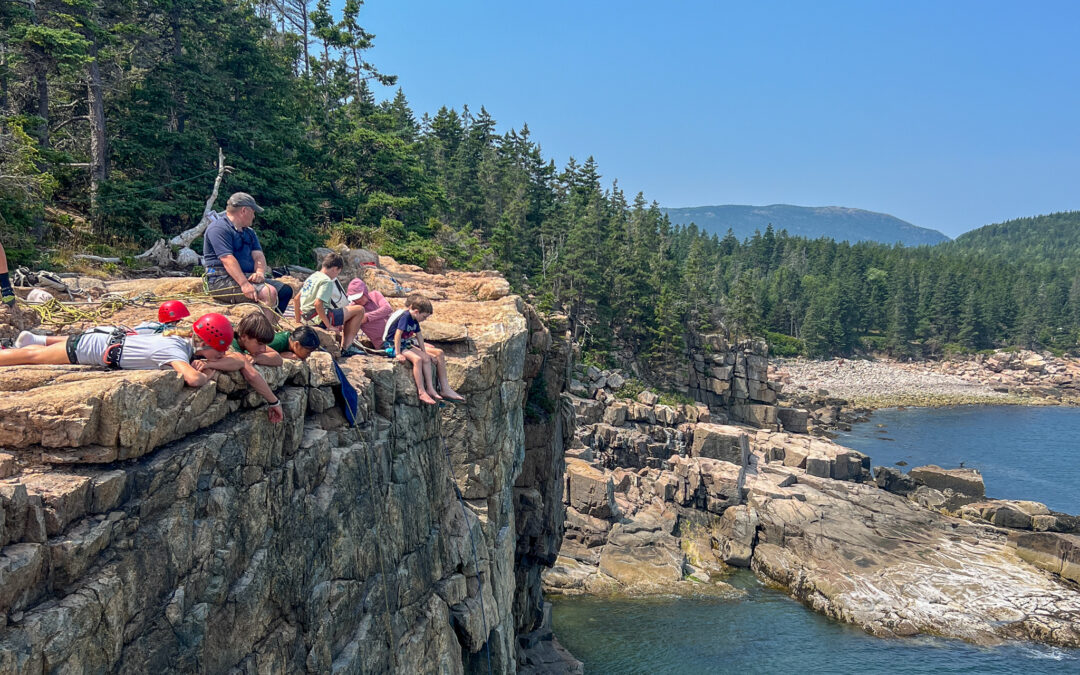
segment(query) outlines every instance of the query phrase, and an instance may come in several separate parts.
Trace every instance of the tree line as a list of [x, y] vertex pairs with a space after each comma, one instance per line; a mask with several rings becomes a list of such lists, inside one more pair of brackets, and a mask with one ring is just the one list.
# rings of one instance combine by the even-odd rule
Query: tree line
[[190, 227], [201, 214], [220, 146], [232, 168], [225, 189], [250, 191], [267, 208], [259, 221], [260, 235], [272, 262], [310, 262], [311, 249], [328, 239], [370, 248], [421, 265], [500, 269], [517, 289], [544, 307], [567, 312], [577, 338], [592, 355], [661, 357], [682, 350], [686, 330], [723, 330], [744, 334], [768, 334], [775, 350], [820, 355], [878, 348], [900, 354], [931, 354], [1012, 344], [1075, 348], [1080, 330], [1080, 278], [1072, 261], [997, 254], [955, 246], [917, 249], [794, 238], [770, 228], [745, 241], [672, 225], [656, 204], [604, 181], [593, 158], [555, 166], [526, 127], [500, 132], [489, 111], [447, 107], [416, 117], [401, 89], [389, 100], [376, 101], [371, 84], [393, 85], [396, 80], [365, 59], [374, 37], [362, 27], [360, 1], [350, 0], [335, 14], [326, 0], [36, 0], [0, 2], [0, 235], [14, 260], [41, 258], [43, 249], [68, 244], [92, 251], [132, 250]]

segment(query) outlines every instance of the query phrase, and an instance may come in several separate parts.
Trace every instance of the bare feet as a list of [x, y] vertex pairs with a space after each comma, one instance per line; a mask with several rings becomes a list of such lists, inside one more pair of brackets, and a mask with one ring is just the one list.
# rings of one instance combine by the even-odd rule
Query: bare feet
[[419, 398], [423, 403], [431, 405], [435, 405], [436, 401], [425, 392], [419, 392]]
[[435, 391], [431, 389], [428, 389], [427, 392], [429, 396], [436, 400], [443, 400], [443, 398], [440, 394]]
[[443, 390], [443, 397], [450, 400], [455, 401], [464, 401], [465, 398], [452, 389], [447, 388]]

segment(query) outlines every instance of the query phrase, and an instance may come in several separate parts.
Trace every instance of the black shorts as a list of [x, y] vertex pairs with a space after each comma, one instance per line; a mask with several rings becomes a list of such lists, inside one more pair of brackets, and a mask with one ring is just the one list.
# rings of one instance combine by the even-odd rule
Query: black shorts
[[84, 333], [77, 333], [69, 336], [66, 342], [66, 352], [70, 363], [74, 365], [79, 365], [78, 357], [76, 352], [79, 340]]
[[[240, 292], [240, 287], [229, 275], [216, 275], [206, 278], [207, 292], [217, 301], [224, 304], [238, 304], [255, 302]], [[287, 286], [283, 282], [267, 279], [262, 284], [253, 284], [257, 292], [264, 286], [268, 285], [276, 289], [280, 296], [282, 287]]]
[[[339, 327], [344, 325], [345, 317], [345, 312], [343, 308], [330, 308], [325, 310], [325, 314], [332, 324], [328, 327], [321, 319], [315, 325], [328, 330], [332, 327]], [[318, 319], [317, 311], [312, 310], [303, 316], [306, 321], [312, 321]]]

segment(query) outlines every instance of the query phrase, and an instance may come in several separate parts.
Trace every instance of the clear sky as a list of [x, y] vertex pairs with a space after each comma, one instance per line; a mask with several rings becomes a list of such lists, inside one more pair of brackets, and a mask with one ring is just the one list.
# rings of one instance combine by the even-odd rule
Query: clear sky
[[615, 179], [630, 196], [639, 191], [664, 206], [785, 203], [809, 206], [838, 205], [880, 211], [954, 236], [975, 227], [1012, 218], [1080, 208], [1080, 2], [966, 0], [693, 2], [461, 0], [366, 0], [360, 22], [377, 37], [368, 59], [398, 79], [417, 115], [446, 106], [486, 107], [503, 131], [528, 123], [534, 138], [561, 167], [568, 157], [595, 157], [607, 183]]

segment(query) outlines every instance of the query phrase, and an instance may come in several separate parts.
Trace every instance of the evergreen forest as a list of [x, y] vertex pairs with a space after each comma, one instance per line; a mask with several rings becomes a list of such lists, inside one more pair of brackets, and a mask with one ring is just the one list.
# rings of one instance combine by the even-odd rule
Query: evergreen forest
[[565, 311], [585, 352], [599, 361], [634, 355], [656, 358], [681, 349], [687, 328], [767, 336], [775, 353], [820, 356], [871, 350], [925, 357], [1011, 345], [1076, 350], [1080, 337], [1080, 212], [1007, 223], [938, 246], [913, 248], [793, 237], [770, 228], [742, 241], [672, 224], [643, 194], [625, 195], [591, 157], [556, 166], [527, 128], [501, 130], [486, 108], [446, 107], [417, 115], [402, 90], [381, 101], [372, 92], [397, 83], [366, 58], [375, 37], [364, 29], [361, 0], [349, 0], [335, 13], [327, 0], [13, 0], [0, 3], [0, 236], [13, 262], [57, 267], [72, 250], [130, 256], [161, 236], [175, 235], [198, 221], [213, 180], [219, 147], [232, 168], [222, 192], [250, 191], [266, 209], [255, 224], [272, 263], [312, 264], [311, 249], [327, 241], [371, 248], [412, 264], [502, 270], [517, 290], [545, 308]]

